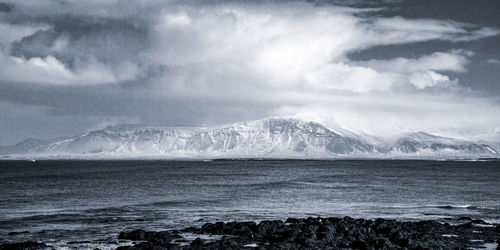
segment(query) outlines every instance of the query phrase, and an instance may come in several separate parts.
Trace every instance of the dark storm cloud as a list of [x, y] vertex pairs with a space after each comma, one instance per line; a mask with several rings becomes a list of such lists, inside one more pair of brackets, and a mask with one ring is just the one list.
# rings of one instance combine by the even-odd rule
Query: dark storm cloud
[[12, 5], [4, 3], [0, 3], [0, 12], [8, 12], [12, 10]]
[[88, 21], [77, 19], [65, 18], [52, 23], [53, 28], [38, 31], [32, 35], [24, 37], [20, 40], [13, 43], [11, 49], [11, 55], [27, 58], [53, 56], [70, 67], [73, 68], [77, 60], [86, 60], [93, 58], [99, 61], [107, 64], [120, 62], [126, 60], [130, 60], [139, 61], [137, 57], [144, 49], [148, 47], [148, 33], [145, 27], [139, 27], [128, 23], [123, 20], [118, 21], [112, 20], [103, 20], [93, 23]]
[[[150, 66], [157, 68], [153, 65], [146, 65], [141, 57], [141, 53], [150, 47], [150, 37], [149, 30], [156, 11], [146, 4], [134, 3], [127, 4], [120, 1], [114, 3], [106, 1], [73, 2], [69, 1], [14, 1], [8, 4], [15, 7], [11, 11], [0, 16], [0, 22], [15, 27], [43, 26], [34, 33], [21, 37], [8, 45], [9, 55], [25, 60], [23, 69], [8, 69], [12, 75], [23, 70], [32, 71], [31, 76], [26, 76], [16, 80], [14, 76], [7, 77], [11, 80], [31, 82], [38, 80], [45, 83], [87, 83], [91, 84], [128, 81], [141, 77], [149, 71]], [[59, 75], [47, 71], [41, 72], [29, 64], [45, 64], [49, 67], [59, 69]]]

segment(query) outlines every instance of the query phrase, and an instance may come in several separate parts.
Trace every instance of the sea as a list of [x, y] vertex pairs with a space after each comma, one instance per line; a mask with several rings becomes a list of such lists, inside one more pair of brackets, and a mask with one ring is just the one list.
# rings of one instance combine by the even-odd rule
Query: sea
[[284, 220], [289, 217], [316, 217], [393, 218], [401, 220], [415, 220], [430, 219], [452, 222], [461, 217], [481, 219], [491, 223], [500, 223], [500, 160], [470, 161], [378, 160], [224, 160], [196, 161], [104, 161], [80, 160], [0, 161], [0, 243], [17, 242], [29, 240], [44, 242], [58, 249], [111, 249], [132, 243], [116, 239], [119, 232], [140, 229], [160, 231], [185, 228], [189, 226], [200, 226], [207, 222], [226, 221], [256, 221], [276, 219]]

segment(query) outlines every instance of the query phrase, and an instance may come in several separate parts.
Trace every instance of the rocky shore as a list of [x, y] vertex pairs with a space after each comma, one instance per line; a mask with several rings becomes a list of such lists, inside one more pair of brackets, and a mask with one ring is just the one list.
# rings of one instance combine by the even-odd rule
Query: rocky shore
[[[132, 246], [123, 246], [116, 248], [120, 250], [173, 249], [459, 249], [482, 248], [487, 244], [500, 250], [500, 225], [489, 224], [481, 220], [474, 220], [466, 217], [457, 219], [450, 219], [448, 223], [429, 220], [423, 221], [401, 221], [386, 219], [367, 220], [347, 217], [341, 218], [290, 218], [285, 221], [278, 220], [257, 222], [225, 222], [207, 223], [200, 227], [189, 227], [179, 231], [175, 230], [156, 232], [145, 231], [140, 229], [128, 232], [120, 232], [118, 240], [131, 241]], [[41, 249], [51, 247], [42, 243], [30, 242], [0, 245], [0, 249]]]

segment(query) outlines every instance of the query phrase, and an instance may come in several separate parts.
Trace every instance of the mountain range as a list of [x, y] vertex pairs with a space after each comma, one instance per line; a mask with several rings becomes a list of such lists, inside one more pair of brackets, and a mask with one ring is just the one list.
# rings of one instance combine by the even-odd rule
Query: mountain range
[[95, 159], [148, 158], [165, 159], [188, 158], [321, 158], [404, 158], [425, 159], [498, 158], [499, 154], [495, 148], [486, 144], [452, 138], [441, 137], [423, 132], [405, 134], [394, 142], [373, 143], [373, 138], [327, 128], [320, 123], [298, 119], [277, 117], [253, 121], [241, 122], [222, 126], [207, 128], [161, 127], [145, 127], [133, 125], [117, 125], [71, 137], [67, 137], [45, 140], [29, 139], [12, 146], [0, 147], [0, 158], [72, 158]]

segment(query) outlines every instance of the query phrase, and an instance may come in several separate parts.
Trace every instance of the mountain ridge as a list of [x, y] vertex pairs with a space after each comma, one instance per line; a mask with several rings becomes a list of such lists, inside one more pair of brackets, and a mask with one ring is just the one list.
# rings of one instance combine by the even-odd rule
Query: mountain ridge
[[285, 117], [273, 117], [260, 120], [240, 122], [212, 127], [161, 127], [130, 125], [117, 125], [71, 137], [48, 140], [29, 139], [12, 146], [0, 147], [0, 156], [15, 158], [109, 158], [113, 159], [132, 158], [246, 158], [323, 158], [327, 159], [346, 158], [423, 158], [428, 159], [486, 158], [496, 158], [500, 155], [494, 148], [486, 144], [438, 136], [422, 132], [412, 133], [401, 137], [394, 143], [387, 143], [383, 145], [376, 145], [359, 135], [342, 133], [331, 129], [317, 122]]

